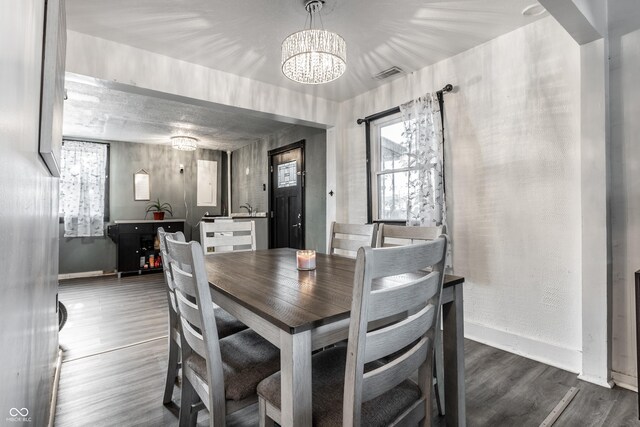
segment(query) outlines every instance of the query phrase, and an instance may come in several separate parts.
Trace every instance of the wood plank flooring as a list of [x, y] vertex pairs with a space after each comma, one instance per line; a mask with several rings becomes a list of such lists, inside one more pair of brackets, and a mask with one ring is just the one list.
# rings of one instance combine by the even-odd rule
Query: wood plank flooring
[[[167, 307], [162, 274], [118, 278], [114, 276], [64, 281], [60, 285], [60, 300], [68, 307], [69, 321], [60, 334], [60, 344], [64, 351], [55, 420], [56, 426], [178, 426], [177, 408], [166, 408], [161, 404], [166, 364], [167, 340], [166, 335]], [[610, 390], [580, 381], [574, 374], [468, 340], [465, 344], [467, 419], [468, 426], [538, 426], [573, 385], [581, 389], [555, 426], [640, 426], [637, 412], [636, 393], [617, 388]], [[229, 426], [257, 426], [257, 406], [253, 405], [228, 417]], [[198, 425], [208, 425], [208, 416], [205, 411], [199, 415]], [[437, 418], [434, 426], [444, 426], [444, 418]], [[177, 386], [173, 401], [179, 402], [180, 391]]]

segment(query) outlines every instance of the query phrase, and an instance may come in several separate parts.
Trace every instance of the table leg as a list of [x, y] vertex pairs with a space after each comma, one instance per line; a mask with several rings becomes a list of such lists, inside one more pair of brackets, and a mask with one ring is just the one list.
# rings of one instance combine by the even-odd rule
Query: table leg
[[280, 334], [281, 366], [281, 426], [286, 427], [301, 427], [312, 426], [312, 416], [311, 357], [312, 353], [311, 344], [311, 332], [307, 331], [295, 334], [290, 334], [282, 330]]
[[443, 341], [445, 382], [445, 415], [446, 425], [450, 427], [461, 426], [466, 426], [464, 360], [464, 335], [463, 312], [463, 296], [462, 285], [455, 285], [453, 291], [453, 300], [443, 304]]

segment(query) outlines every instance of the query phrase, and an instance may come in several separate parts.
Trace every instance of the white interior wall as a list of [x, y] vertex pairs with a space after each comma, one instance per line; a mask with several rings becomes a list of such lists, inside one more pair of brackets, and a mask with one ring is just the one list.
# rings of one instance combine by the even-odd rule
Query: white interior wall
[[336, 181], [346, 183], [337, 202], [336, 218], [354, 222], [366, 222], [365, 128], [356, 124], [357, 118], [390, 108], [450, 83], [456, 85], [456, 92], [445, 96], [446, 179], [453, 247], [454, 272], [465, 276], [465, 328], [468, 337], [576, 372], [581, 365], [580, 86], [580, 52], [578, 46], [553, 18], [547, 18], [520, 29], [343, 103], [336, 133]]

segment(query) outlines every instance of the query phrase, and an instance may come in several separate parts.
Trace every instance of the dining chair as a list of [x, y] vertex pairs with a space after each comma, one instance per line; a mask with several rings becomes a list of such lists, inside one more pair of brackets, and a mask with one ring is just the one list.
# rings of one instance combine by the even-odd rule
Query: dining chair
[[[430, 424], [432, 415], [431, 406], [433, 347], [436, 320], [439, 314], [447, 243], [446, 236], [441, 236], [433, 241], [394, 248], [359, 248], [357, 256], [347, 347], [338, 346], [315, 354], [312, 359], [312, 409], [314, 426], [373, 426]], [[260, 425], [266, 426], [280, 421], [280, 372], [261, 382], [258, 388]], [[400, 314], [401, 320], [370, 331], [368, 327], [371, 322], [387, 319]], [[385, 283], [384, 278], [418, 272], [399, 285], [394, 278]], [[417, 370], [419, 375], [417, 383], [408, 378]], [[409, 316], [401, 315], [414, 307], [417, 311]], [[427, 267], [433, 267], [428, 274], [421, 270]]]
[[279, 350], [250, 329], [244, 330], [220, 339], [216, 325], [216, 315], [212, 301], [204, 261], [203, 251], [199, 243], [195, 242], [186, 243], [167, 237], [166, 242], [169, 255], [171, 259], [170, 266], [175, 287], [175, 296], [182, 334], [182, 390], [179, 425], [184, 426], [196, 426], [198, 412], [204, 406], [209, 412], [209, 426], [224, 426], [227, 414], [234, 412], [257, 401], [256, 388], [259, 382], [278, 370], [280, 366]]
[[245, 221], [219, 220], [214, 222], [208, 222], [202, 221], [200, 224], [200, 242], [205, 255], [213, 254], [217, 252], [247, 251], [256, 250], [255, 221]]
[[[446, 235], [446, 225], [418, 227], [414, 226], [405, 226], [385, 224], [381, 224], [378, 231], [376, 247], [392, 247], [418, 243], [435, 239], [444, 234]], [[442, 342], [442, 332], [439, 326], [436, 328], [435, 343], [435, 356], [434, 367], [436, 380], [434, 386], [436, 393], [436, 399], [438, 411], [440, 415], [445, 415], [444, 404], [444, 368], [443, 370], [444, 360]]]
[[[175, 297], [174, 284], [170, 266], [171, 258], [167, 252], [166, 239], [168, 237], [176, 241], [185, 242], [185, 238], [182, 232], [169, 233], [165, 232], [163, 228], [159, 227], [157, 231], [160, 244], [160, 250], [163, 263], [163, 271], [166, 287], [166, 292], [169, 310], [168, 325], [168, 330], [169, 350], [168, 361], [163, 399], [163, 404], [167, 405], [171, 403], [174, 389], [180, 366], [180, 347], [181, 343], [180, 334], [180, 328]], [[220, 337], [225, 337], [248, 328], [248, 327], [220, 307], [215, 307], [217, 331]]]
[[407, 226], [384, 224], [380, 224], [377, 235], [377, 241], [375, 247], [386, 247], [401, 246], [429, 240], [433, 240], [446, 233], [446, 225], [437, 226], [423, 227]]
[[336, 250], [343, 251], [339, 253], [349, 256], [354, 256], [360, 247], [365, 246], [374, 247], [376, 242], [376, 237], [378, 228], [378, 224], [364, 224], [366, 225], [354, 224], [338, 223], [334, 221], [331, 226], [328, 249], [328, 254], [336, 254]]

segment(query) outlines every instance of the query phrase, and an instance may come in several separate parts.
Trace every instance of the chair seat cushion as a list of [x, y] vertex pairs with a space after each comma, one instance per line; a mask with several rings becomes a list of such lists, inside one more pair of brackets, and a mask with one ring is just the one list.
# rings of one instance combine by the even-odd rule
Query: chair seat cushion
[[[335, 347], [315, 354], [312, 359], [312, 375], [313, 425], [319, 427], [342, 425], [345, 366], [347, 347]], [[387, 426], [412, 404], [420, 398], [421, 392], [416, 384], [407, 380], [385, 393], [362, 404], [361, 426]], [[281, 401], [281, 394], [280, 371], [260, 383], [257, 390], [259, 395], [276, 407], [280, 409]], [[372, 362], [365, 367], [365, 372], [382, 366], [382, 362]]]
[[216, 306], [214, 309], [217, 329], [219, 338], [221, 339], [246, 329], [248, 327], [238, 320], [233, 316], [221, 308]]
[[[225, 382], [225, 392], [227, 400], [241, 400], [256, 394], [256, 388], [259, 382], [280, 369], [280, 353], [278, 348], [274, 346], [250, 329], [245, 330], [234, 334], [220, 340], [220, 346]], [[185, 362], [188, 367], [205, 382], [207, 377], [206, 364], [205, 359], [194, 353]]]

